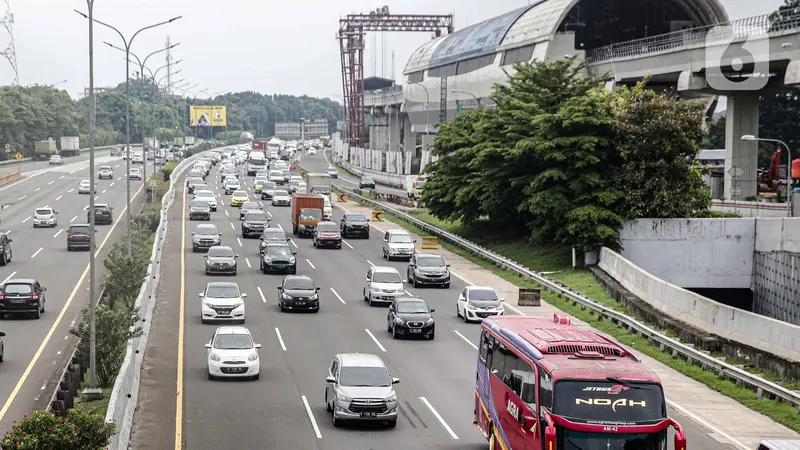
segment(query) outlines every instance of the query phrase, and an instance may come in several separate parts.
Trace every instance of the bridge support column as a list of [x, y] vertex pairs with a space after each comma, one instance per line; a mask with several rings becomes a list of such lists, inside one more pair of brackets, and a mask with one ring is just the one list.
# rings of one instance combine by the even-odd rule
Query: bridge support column
[[[726, 121], [726, 149], [724, 182], [725, 190], [724, 194], [726, 200], [751, 200], [757, 195], [757, 165], [758, 147], [757, 142], [740, 140], [742, 135], [751, 135], [758, 136], [759, 114], [759, 102], [757, 96], [747, 95], [738, 95], [731, 93], [727, 98]], [[736, 166], [741, 170], [741, 174], [737, 177]]]
[[416, 134], [412, 130], [412, 124], [408, 114], [403, 114], [403, 119], [404, 123], [403, 128], [403, 138], [404, 164], [402, 174], [406, 175], [410, 174], [411, 160], [413, 158], [416, 146]]

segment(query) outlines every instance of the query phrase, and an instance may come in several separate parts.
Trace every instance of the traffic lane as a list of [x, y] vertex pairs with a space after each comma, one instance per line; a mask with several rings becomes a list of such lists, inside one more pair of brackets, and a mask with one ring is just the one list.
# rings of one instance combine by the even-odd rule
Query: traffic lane
[[[3, 364], [4, 369], [0, 375], [0, 398], [4, 407], [0, 410], [0, 432], [7, 430], [11, 420], [2, 420], [7, 416], [16, 419], [29, 412], [33, 403], [43, 394], [43, 388], [55, 369], [54, 365], [64, 351], [70, 328], [80, 317], [80, 312], [87, 302], [89, 293], [88, 266], [88, 255], [69, 252], [63, 246], [48, 257], [38, 257], [20, 264], [23, 271], [31, 271], [31, 275], [19, 271], [16, 276], [37, 276], [47, 289], [46, 313], [39, 320], [24, 318], [4, 319], [2, 326], [5, 332], [6, 358]], [[104, 271], [102, 263], [112, 242], [124, 235], [124, 225], [117, 224], [110, 235], [111, 227], [99, 227], [98, 246], [103, 246], [99, 249], [97, 273], [98, 280], [102, 279]], [[42, 278], [41, 273], [51, 274]], [[136, 201], [142, 198], [140, 191]], [[96, 286], [100, 289], [100, 280]]]
[[[364, 277], [370, 266], [369, 261], [346, 245], [340, 250], [314, 249], [310, 239], [292, 239], [297, 245], [298, 267], [306, 264], [315, 270], [317, 283], [322, 287], [322, 296], [330, 298], [325, 304], [340, 302], [347, 305], [351, 315], [345, 322], [348, 328], [364, 330], [364, 334], [359, 333], [360, 338], [382, 343], [372, 348], [383, 355], [388, 364], [406, 379], [406, 387], [414, 385], [414, 399], [425, 398], [427, 402], [422, 404], [424, 410], [436, 409], [437, 413], [459, 439], [462, 445], [469, 443], [485, 446], [485, 441], [471, 425], [475, 382], [474, 378], [476, 353], [455, 330], [463, 324], [451, 318], [443, 321], [436, 313], [437, 338], [433, 341], [413, 340], [392, 341], [387, 331], [387, 307], [369, 307], [363, 300]], [[284, 225], [289, 217], [270, 207], [274, 219], [286, 230], [290, 225]], [[447, 433], [447, 439], [452, 439], [447, 427], [439, 423], [439, 419], [434, 415], [434, 424]], [[415, 296], [426, 297], [415, 293], [410, 293]], [[410, 410], [419, 410], [407, 405]]]
[[[287, 363], [274, 331], [273, 315], [260, 298], [258, 287], [253, 278], [258, 272], [247, 267], [241, 256], [239, 262], [238, 277], [206, 276], [204, 272], [204, 259], [201, 253], [191, 253], [191, 234], [195, 224], [187, 220], [185, 260], [186, 269], [185, 294], [184, 369], [183, 440], [186, 448], [203, 448], [222, 447], [237, 448], [316, 449], [315, 435], [294, 380], [298, 375]], [[215, 280], [238, 282], [242, 291], [248, 293], [246, 325], [262, 348], [259, 353], [261, 363], [259, 380], [248, 381], [207, 380], [207, 355], [205, 345], [218, 325], [203, 325], [200, 320], [200, 300], [197, 296], [209, 282]], [[212, 213], [213, 220], [223, 235], [223, 244], [238, 248], [235, 232], [222, 212]]]
[[[330, 160], [326, 152], [321, 152], [317, 154], [310, 156], [306, 154], [302, 155], [299, 161], [307, 170], [314, 172], [324, 172], [331, 165]], [[332, 181], [344, 187], [349, 187], [355, 189], [359, 188], [358, 184], [361, 177], [355, 176], [344, 170], [340, 170], [338, 178]], [[374, 191], [380, 194], [406, 196], [407, 192], [405, 190], [393, 188], [379, 184], [377, 184]]]
[[[23, 173], [38, 170], [45, 169], [49, 167], [54, 167], [49, 164], [49, 159], [45, 160], [35, 160], [18, 163], [5, 164], [0, 166], [0, 175], [6, 175], [15, 172], [19, 170]], [[65, 165], [67, 164], [84, 161], [89, 159], [89, 153], [87, 150], [86, 152], [82, 152], [80, 156], [63, 158]], [[96, 151], [96, 157], [106, 156], [110, 156], [110, 149]]]

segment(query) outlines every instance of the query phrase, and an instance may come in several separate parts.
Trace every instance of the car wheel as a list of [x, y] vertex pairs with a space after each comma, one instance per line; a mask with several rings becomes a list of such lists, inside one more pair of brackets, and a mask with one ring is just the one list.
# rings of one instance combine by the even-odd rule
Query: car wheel
[[296, 275], [297, 272], [296, 269], [297, 268], [293, 269], [291, 273], [292, 275]]
[[371, 292], [369, 293], [368, 294], [368, 304], [371, 308], [373, 305], [373, 300]]
[[450, 282], [446, 282], [448, 283], [444, 283], [443, 286], [444, 289], [449, 289], [450, 285]]
[[68, 246], [67, 247], [67, 251], [70, 252], [72, 251], [72, 247]]
[[211, 275], [211, 273], [207, 270], [205, 270], [205, 275]]
[[36, 319], [40, 319], [41, 317], [41, 309], [38, 309], [34, 314], [34, 318]]
[[342, 425], [342, 421], [339, 419], [338, 418], [335, 410], [334, 408], [332, 418], [333, 426], [335, 427], [339, 427]]
[[388, 428], [395, 428], [397, 424], [397, 420], [389, 420], [387, 424]]
[[460, 307], [459, 309], [458, 303], [458, 301], [456, 305], [456, 310], [457, 318], [460, 318], [461, 316]]
[[216, 378], [210, 373], [210, 369], [208, 372], [208, 378], [209, 380], [213, 380]]
[[462, 316], [465, 323], [467, 323], [469, 322], [468, 315], [465, 309], [463, 316]]
[[368, 297], [366, 293], [366, 289], [364, 287], [362, 290], [362, 295], [363, 299], [365, 302], [368, 301]]
[[328, 390], [326, 387], [325, 394], [326, 412], [333, 412], [333, 409], [329, 401], [328, 400]]
[[393, 325], [391, 331], [392, 340], [393, 339], [398, 339], [399, 336], [398, 335], [396, 330], [396, 326]]
[[45, 309], [45, 303], [44, 301], [41, 305], [40, 313], [44, 313], [46, 312]]
[[435, 336], [435, 331], [431, 333], [428, 338], [430, 340], [434, 340]]
[[261, 374], [257, 374], [253, 376], [252, 379], [254, 381], [260, 380], [259, 379], [259, 375]]

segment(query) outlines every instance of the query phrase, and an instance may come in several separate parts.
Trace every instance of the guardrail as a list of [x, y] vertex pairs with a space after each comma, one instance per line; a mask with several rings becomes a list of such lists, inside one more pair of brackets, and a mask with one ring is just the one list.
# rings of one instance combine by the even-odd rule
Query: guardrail
[[590, 313], [597, 314], [599, 318], [605, 318], [621, 328], [627, 328], [629, 332], [646, 339], [652, 344], [657, 344], [662, 351], [670, 351], [674, 357], [681, 357], [691, 364], [698, 363], [705, 370], [716, 372], [721, 377], [726, 377], [755, 391], [759, 399], [766, 393], [774, 398], [794, 405], [800, 414], [800, 394], [770, 381], [713, 357], [662, 333], [633, 318], [611, 309], [557, 281], [548, 278], [514, 261], [504, 257], [454, 234], [431, 225], [391, 206], [354, 193], [334, 184], [333, 189], [339, 192], [346, 192], [352, 199], [363, 202], [390, 213], [402, 220], [414, 225], [442, 241], [452, 244], [519, 276], [532, 281], [544, 288], [572, 301], [574, 306], [580, 304], [582, 309], [589, 309]]
[[3, 185], [21, 178], [21, 173], [18, 168], [18, 170], [7, 175], [1, 176], [0, 177], [0, 185]]
[[[19, 160], [13, 159], [2, 161], [0, 161], [0, 166], [35, 161], [41, 161], [37, 158], [27, 157]], [[111, 146], [95, 147], [95, 150], [107, 150], [116, 147], [116, 144]], [[89, 148], [84, 148], [79, 150], [82, 152], [87, 151], [88, 153]]]
[[170, 176], [170, 187], [163, 197], [159, 225], [154, 242], [146, 278], [140, 289], [135, 305], [139, 310], [143, 333], [141, 337], [135, 338], [128, 342], [124, 359], [110, 396], [105, 421], [116, 423], [117, 431], [107, 448], [112, 450], [117, 449], [127, 449], [131, 431], [132, 422], [138, 399], [141, 367], [149, 336], [156, 293], [160, 277], [160, 264], [167, 231], [167, 214], [174, 201], [175, 195], [175, 185], [182, 173], [189, 168], [202, 153], [198, 153], [180, 162]]

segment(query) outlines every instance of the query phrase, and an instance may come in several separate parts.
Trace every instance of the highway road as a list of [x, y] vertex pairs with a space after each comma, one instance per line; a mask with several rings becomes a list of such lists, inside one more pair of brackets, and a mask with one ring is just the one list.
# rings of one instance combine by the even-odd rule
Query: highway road
[[[303, 156], [305, 158], [311, 158], [320, 163], [315, 165], [314, 170], [324, 172], [326, 168], [331, 165], [332, 157], [330, 148], [322, 151], [322, 156], [317, 155], [309, 157], [304, 151]], [[343, 169], [339, 169], [339, 177], [336, 182], [343, 187], [358, 189], [359, 185], [358, 185], [360, 178], [351, 174]], [[375, 192], [387, 195], [395, 195], [403, 197], [407, 197], [407, 191], [402, 189], [397, 189], [380, 184], [376, 184]]]
[[[58, 360], [67, 342], [68, 330], [88, 300], [88, 252], [67, 252], [65, 231], [71, 223], [86, 223], [90, 195], [76, 193], [79, 181], [89, 178], [88, 157], [69, 158], [64, 166], [40, 166], [35, 163], [26, 164], [25, 178], [0, 187], [0, 203], [4, 204], [0, 216], [0, 229], [12, 239], [13, 259], [5, 266], [0, 268], [0, 281], [15, 278], [37, 278], [46, 288], [46, 312], [39, 320], [26, 318], [3, 319], [0, 323], [0, 328], [5, 334], [5, 359], [0, 366], [0, 434], [9, 429], [13, 420], [17, 420], [30, 411], [36, 399], [43, 394], [42, 388], [54, 370], [54, 361]], [[96, 159], [96, 166], [109, 165], [114, 169], [114, 180], [98, 180], [96, 202], [110, 204], [114, 209], [115, 226], [98, 225], [97, 244], [100, 250], [98, 275], [103, 273], [102, 259], [112, 242], [125, 234], [125, 214], [126, 184], [125, 161], [118, 157], [100, 156]], [[33, 229], [31, 218], [34, 208], [51, 205], [58, 213], [58, 227]], [[138, 200], [143, 198], [142, 181], [133, 180], [131, 185], [132, 195], [139, 192]], [[133, 208], [136, 213], [141, 201], [136, 201]], [[154, 169], [149, 163], [148, 174]], [[100, 275], [96, 287], [101, 286]]]
[[[380, 231], [393, 225], [375, 223], [371, 239], [347, 239], [341, 250], [317, 250], [308, 239], [292, 238], [291, 244], [297, 252], [298, 273], [311, 276], [321, 288], [321, 311], [317, 314], [279, 313], [277, 291], [282, 275], [263, 275], [259, 270], [258, 239], [241, 239], [237, 207], [233, 209], [217, 186], [217, 195], [223, 205], [211, 216], [222, 235], [223, 244], [232, 246], [239, 255], [238, 276], [205, 276], [203, 254], [191, 252], [191, 232], [199, 222], [189, 222], [182, 184], [175, 204], [169, 214], [170, 223], [183, 225], [171, 228], [167, 241], [158, 305], [142, 373], [142, 385], [130, 448], [168, 448], [167, 440], [178, 439], [186, 449], [210, 448], [309, 449], [394, 449], [401, 448], [484, 449], [488, 445], [472, 422], [477, 348], [480, 326], [455, 318], [455, 299], [468, 282], [454, 276], [450, 289], [420, 289], [408, 287], [409, 294], [425, 298], [436, 311], [437, 331], [435, 340], [392, 340], [386, 329], [386, 307], [369, 307], [361, 297], [364, 276], [371, 265], [390, 265], [405, 273], [407, 263], [383, 261], [380, 248]], [[356, 426], [334, 428], [324, 402], [325, 377], [335, 353], [358, 352], [378, 354], [387, 364], [392, 376], [402, 380], [397, 387], [400, 415], [396, 429]], [[260, 344], [261, 380], [233, 382], [207, 379], [206, 344], [217, 326], [200, 324], [198, 295], [209, 281], [236, 281], [247, 296], [247, 326]], [[716, 450], [731, 448], [710, 437], [710, 432], [672, 410], [670, 414], [685, 425], [693, 449]], [[290, 209], [264, 204], [264, 209], [272, 216], [272, 225], [282, 227], [291, 236]], [[324, 170], [326, 163], [322, 154], [304, 160], [311, 170]], [[342, 211], [335, 208], [334, 220], [339, 221]], [[173, 380], [177, 386], [177, 402], [174, 398]], [[244, 177], [250, 186], [253, 177]]]
[[[14, 172], [19, 168], [22, 173], [31, 172], [49, 168], [57, 166], [50, 166], [48, 161], [41, 161], [36, 160], [32, 161], [27, 161], [17, 164], [12, 163], [8, 164], [0, 165], [0, 176]], [[69, 157], [63, 157], [64, 165], [73, 164], [88, 161], [89, 157], [89, 151], [82, 151], [81, 156]], [[97, 158], [110, 156], [110, 149], [106, 149], [102, 150], [97, 150]], [[132, 149], [141, 148], [141, 144], [137, 145], [132, 145]]]

